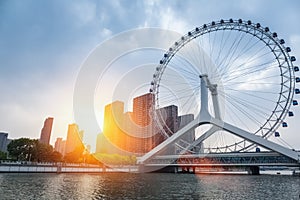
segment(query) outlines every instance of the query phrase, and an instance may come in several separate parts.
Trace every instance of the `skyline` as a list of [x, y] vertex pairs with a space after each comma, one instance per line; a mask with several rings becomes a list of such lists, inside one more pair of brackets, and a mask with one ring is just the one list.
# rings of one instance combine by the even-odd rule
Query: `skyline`
[[[250, 3], [246, 1], [233, 1], [229, 3], [214, 1], [207, 2], [201, 1], [189, 1], [183, 2], [175, 1], [137, 1], [133, 2], [119, 1], [108, 2], [102, 1], [53, 1], [49, 2], [29, 1], [24, 2], [14, 1], [3, 2], [0, 6], [1, 13], [0, 36], [5, 39], [1, 41], [0, 54], [1, 66], [6, 66], [0, 68], [0, 89], [3, 95], [0, 101], [0, 131], [8, 132], [11, 138], [26, 137], [33, 137], [38, 138], [44, 119], [48, 116], [54, 117], [51, 141], [52, 146], [58, 136], [66, 138], [68, 124], [76, 122], [73, 118], [73, 96], [74, 86], [82, 64], [92, 50], [102, 42], [121, 32], [136, 28], [155, 27], [173, 30], [184, 34], [195, 27], [214, 20], [234, 18], [250, 19], [254, 22], [259, 22], [265, 26], [269, 26], [272, 31], [276, 31], [280, 37], [285, 39], [287, 43], [292, 49], [292, 55], [299, 59], [300, 51], [300, 27], [295, 26], [299, 17], [300, 2], [296, 1], [285, 2], [280, 0], [274, 1], [254, 1]], [[289, 128], [280, 134], [289, 144], [300, 150], [299, 137], [297, 133], [297, 119], [300, 115], [299, 108], [294, 108], [295, 119], [288, 119]], [[95, 106], [98, 121], [103, 121], [104, 109], [105, 105], [115, 100], [109, 95], [103, 99], [104, 94], [97, 93], [95, 98], [99, 100], [99, 105]], [[199, 7], [199, 12], [189, 12], [190, 8]], [[148, 62], [158, 62], [163, 53], [153, 60]], [[133, 12], [140, 17], [129, 18]], [[95, 137], [99, 133], [93, 133]]]

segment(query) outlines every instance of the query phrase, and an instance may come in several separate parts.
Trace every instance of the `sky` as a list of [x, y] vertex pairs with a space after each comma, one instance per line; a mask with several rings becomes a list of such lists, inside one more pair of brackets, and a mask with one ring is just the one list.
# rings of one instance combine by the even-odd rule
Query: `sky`
[[[28, 0], [0, 0], [0, 131], [9, 133], [9, 138], [17, 138], [22, 137], [39, 138], [44, 121], [48, 117], [54, 117], [54, 121], [51, 139], [53, 145], [57, 137], [66, 138], [68, 124], [75, 123], [73, 106], [75, 86], [83, 64], [92, 51], [105, 41], [120, 33], [138, 28], [156, 27], [171, 30], [183, 34], [197, 26], [216, 20], [232, 18], [250, 20], [257, 22], [269, 27], [272, 31], [276, 31], [280, 37], [284, 38], [296, 57], [300, 55], [300, 28], [298, 19], [300, 19], [300, 0], [232, 0], [224, 1], [212, 0], [208, 1], [200, 0], [173, 1], [169, 0], [160, 1], [154, 0], [145, 1], [137, 0], [110, 1], [78, 0], [54, 0], [50, 1]], [[281, 136], [293, 147], [300, 150], [300, 134], [297, 127], [300, 117], [300, 111], [295, 110], [296, 116], [289, 122], [290, 128]], [[111, 99], [102, 102], [99, 98], [98, 110], [95, 111], [98, 121], [102, 121], [103, 115], [101, 110]]]

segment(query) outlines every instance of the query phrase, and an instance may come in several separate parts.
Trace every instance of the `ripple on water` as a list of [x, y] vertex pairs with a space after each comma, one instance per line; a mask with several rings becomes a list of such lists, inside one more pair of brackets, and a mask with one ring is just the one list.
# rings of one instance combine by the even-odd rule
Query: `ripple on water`
[[299, 199], [300, 189], [300, 177], [268, 175], [253, 176], [243, 175], [203, 175], [181, 174], [160, 174], [156, 173], [142, 174], [112, 173], [104, 174], [0, 174], [0, 199], [20, 199], [24, 200], [31, 199], [53, 199], [57, 200], [62, 199], [281, 199]]

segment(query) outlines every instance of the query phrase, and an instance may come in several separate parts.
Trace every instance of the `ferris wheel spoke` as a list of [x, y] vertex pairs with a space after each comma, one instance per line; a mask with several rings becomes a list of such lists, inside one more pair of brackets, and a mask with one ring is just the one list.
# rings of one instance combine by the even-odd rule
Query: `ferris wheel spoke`
[[[249, 58], [245, 60], [242, 64], [240, 64], [237, 66], [236, 66], [232, 64], [232, 68], [235, 67], [234, 69], [247, 69], [249, 68], [244, 68], [251, 63], [255, 63], [256, 60], [260, 60], [265, 56], [269, 54], [269, 52], [267, 52], [263, 54], [259, 55], [260, 51], [264, 50], [264, 47], [262, 47], [262, 48]], [[223, 71], [222, 76], [226, 76], [226, 75], [228, 76], [229, 71], [227, 70], [228, 71]], [[273, 60], [272, 60], [273, 62], [275, 61]], [[254, 65], [255, 67], [257, 66], [255, 65]]]
[[[270, 65], [266, 67], [263, 66], [265, 65], [259, 65], [261, 66], [256, 65], [247, 67], [249, 68], [236, 69], [230, 74], [225, 75], [223, 76], [225, 80], [227, 80], [226, 78], [230, 77], [228, 76], [236, 77], [234, 76], [239, 76], [240, 74], [244, 74], [250, 71], [258, 72], [263, 71], [261, 72], [266, 72], [270, 70], [273, 70], [278, 68], [278, 65], [274, 63], [270, 63]], [[260, 69], [258, 69], [258, 67], [263, 67]]]
[[241, 104], [243, 103], [237, 103], [234, 101], [232, 101], [231, 104], [233, 104], [236, 110], [240, 112], [239, 113], [243, 114], [243, 116], [244, 116], [252, 122], [259, 126], [261, 126], [262, 125], [253, 114], [249, 112], [249, 107], [246, 107], [248, 106]]
[[[243, 109], [247, 111], [247, 113], [252, 113], [263, 119], [267, 117], [270, 114], [266, 112], [268, 111], [267, 110], [263, 110], [259, 109], [249, 102], [245, 102], [234, 99], [232, 100], [233, 102], [231, 103], [236, 105], [234, 106], [240, 105], [237, 107], [241, 108], [245, 108]], [[256, 117], [255, 119], [257, 119]]]
[[171, 66], [175, 66], [177, 67], [173, 67], [174, 71], [185, 72], [187, 74], [193, 75], [194, 76], [199, 74], [199, 72], [197, 72], [194, 68], [193, 70], [192, 64], [189, 63], [189, 64], [183, 62], [183, 61], [179, 59], [175, 60], [177, 61], [176, 63], [174, 62], [170, 63]]
[[[256, 73], [258, 73], [263, 71], [265, 71], [263, 72], [268, 71], [263, 68], [257, 68], [259, 69], [255, 69], [245, 72], [244, 72], [234, 77], [227, 76], [229, 77], [227, 79], [225, 78], [224, 82], [230, 81], [244, 77], [252, 75]], [[264, 63], [255, 66], [260, 67], [271, 64], [272, 62], [273, 61], [269, 61]]]
[[[262, 91], [248, 90], [243, 89], [243, 91], [249, 93], [250, 95], [250, 92], [260, 93], [267, 94], [271, 94], [278, 95], [278, 93], [276, 92], [266, 91]], [[242, 90], [230, 89], [232, 88], [228, 88], [225, 90], [237, 91], [235, 92], [239, 92]], [[265, 84], [263, 83], [259, 83], [258, 85]]]
[[240, 52], [233, 61], [234, 62], [243, 55], [247, 55], [245, 54], [247, 53], [254, 47], [258, 44], [259, 44], [259, 41], [258, 40], [254, 42], [251, 46], [249, 46], [254, 38], [256, 37], [252, 36], [253, 37], [249, 38], [247, 43], [242, 47]]
[[[272, 82], [253, 82], [252, 80], [247, 83], [247, 85], [251, 86], [249, 87], [254, 86], [256, 87], [257, 86], [265, 85], [276, 86], [280, 86], [280, 84]], [[230, 82], [225, 84], [224, 83], [223, 87], [229, 90], [233, 87], [238, 88], [241, 86], [245, 84], [245, 82]], [[256, 91], [259, 93], [265, 93], [265, 91]], [[277, 94], [279, 93], [273, 92]], [[261, 80], [260, 78], [259, 80]]]
[[[256, 111], [258, 115], [259, 113], [264, 114], [260, 116], [265, 117], [270, 114], [268, 112], [268, 111], [269, 110], [257, 103], [253, 103], [255, 102], [247, 100], [241, 98], [232, 96], [233, 95], [224, 94], [225, 97], [231, 99], [231, 101], [233, 101], [240, 104], [244, 106], [252, 112], [254, 112]], [[268, 101], [271, 103], [273, 102]]]
[[[234, 108], [236, 107], [234, 105], [230, 100], [228, 106], [231, 108], [229, 113], [228, 111], [227, 113], [225, 114], [229, 116], [229, 120], [233, 122], [235, 124], [240, 124], [248, 130], [250, 130], [250, 128], [247, 123], [240, 118], [238, 113], [236, 112]], [[223, 94], [223, 98], [226, 98], [225, 94], [224, 96]]]
[[[224, 54], [223, 52], [223, 57], [221, 61], [220, 60], [220, 64], [226, 63], [227, 59], [228, 59], [230, 54], [232, 54], [232, 49], [236, 42], [236, 39], [232, 44], [231, 42], [231, 46], [230, 46], [228, 51], [228, 48]], [[231, 34], [227, 35], [231, 37]], [[222, 47], [225, 48], [225, 47], [226, 46]], [[231, 33], [230, 31], [229, 33]], [[218, 66], [220, 66], [219, 64]]]
[[[172, 93], [166, 91], [164, 95], [163, 93], [165, 92], [160, 92], [159, 96], [161, 96], [163, 96], [159, 98], [162, 100], [160, 101], [164, 103], [175, 102], [179, 100], [185, 99], [195, 95], [195, 91], [199, 90], [199, 87], [195, 87], [188, 90], [186, 89], [182, 89], [174, 91], [172, 91]], [[183, 94], [180, 96], [176, 96], [176, 94]], [[188, 95], [190, 96], [187, 96]]]
[[[278, 67], [278, 64], [275, 64], [273, 60], [272, 60], [258, 64], [253, 65], [249, 65], [249, 67], [242, 67], [242, 65], [239, 66], [234, 68], [234, 70], [232, 70], [235, 75], [236, 73], [238, 77], [239, 76], [242, 74], [246, 74], [250, 72], [253, 73], [261, 71], [264, 71], [272, 69], [278, 69], [275, 67]], [[223, 76], [226, 81], [228, 77], [233, 76], [232, 74], [229, 74], [228, 70], [225, 75], [224, 73]], [[242, 64], [245, 66], [247, 65]], [[250, 61], [249, 63], [251, 63]]]
[[227, 43], [226, 42], [226, 39], [224, 42], [224, 38], [225, 30], [222, 31], [222, 32], [220, 44], [218, 54], [217, 52], [216, 62], [215, 60], [217, 66], [218, 65], [219, 67], [219, 61], [221, 54], [222, 51], [224, 47], [224, 43], [223, 42]]
[[242, 39], [243, 39], [245, 35], [243, 34], [241, 34], [239, 39], [234, 41], [232, 48], [230, 48], [228, 52], [230, 53], [226, 56], [226, 62], [225, 60], [222, 64], [222, 68], [223, 66], [224, 71], [228, 71], [231, 66], [233, 65], [234, 61], [236, 58], [236, 56], [233, 60], [233, 58], [236, 52], [237, 51]]
[[[271, 103], [276, 104], [277, 102], [273, 100], [271, 100], [261, 96], [256, 95], [258, 94], [252, 94], [256, 92], [254, 90], [253, 93], [248, 92], [246, 91], [240, 90], [237, 92], [242, 93], [247, 96], [254, 98], [258, 100], [262, 100], [266, 102], [267, 103]], [[247, 101], [246, 99], [245, 101]]]
[[[189, 78], [192, 79], [188, 81], [190, 82], [183, 81], [181, 82], [175, 81], [179, 79], [173, 80], [166, 80], [166, 82], [170, 84], [174, 84], [174, 86], [179, 85], [184, 85], [188, 86], [190, 85], [194, 85], [198, 83], [199, 85], [199, 81], [197, 80], [195, 79], [197, 78]], [[180, 77], [183, 78], [186, 80], [190, 77]], [[175, 75], [171, 75], [168, 77], [176, 77]], [[166, 79], [161, 79], [164, 80]]]

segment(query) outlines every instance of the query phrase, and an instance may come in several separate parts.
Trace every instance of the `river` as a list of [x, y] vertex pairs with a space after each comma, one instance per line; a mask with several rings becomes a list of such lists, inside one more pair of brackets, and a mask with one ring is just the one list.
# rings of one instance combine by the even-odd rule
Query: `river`
[[73, 173], [58, 174], [36, 173], [31, 174], [27, 173], [13, 174], [15, 173], [2, 173], [0, 176], [0, 200], [13, 199], [29, 200], [36, 199], [54, 200], [65, 199], [227, 199], [271, 199], [273, 200], [278, 199], [283, 200], [300, 199], [300, 177], [285, 175], [260, 175], [256, 176], [246, 175], [205, 175], [183, 174], [153, 173], [144, 174], [124, 173], [77, 174]]

